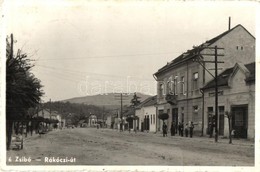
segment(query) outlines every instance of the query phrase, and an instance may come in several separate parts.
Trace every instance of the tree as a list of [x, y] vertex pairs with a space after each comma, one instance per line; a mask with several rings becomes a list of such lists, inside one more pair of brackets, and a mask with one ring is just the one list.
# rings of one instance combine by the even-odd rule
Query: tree
[[163, 120], [163, 123], [165, 119], [166, 121], [169, 117], [168, 113], [161, 113], [163, 114], [159, 114], [158, 118], [162, 120]]
[[26, 119], [26, 115], [29, 109], [36, 107], [40, 103], [40, 99], [44, 92], [41, 90], [42, 86], [39, 79], [36, 78], [30, 70], [34, 66], [30, 63], [31, 61], [27, 58], [27, 54], [21, 53], [21, 49], [17, 51], [17, 54], [14, 58], [13, 51], [13, 37], [11, 33], [11, 43], [9, 43], [8, 37], [6, 40], [7, 45], [6, 52], [6, 123], [7, 149], [10, 149], [12, 130], [13, 126], [13, 122], [19, 120]]
[[232, 113], [228, 112], [230, 111], [225, 111], [225, 115], [228, 119], [229, 131], [229, 144], [232, 144], [232, 129], [233, 131], [232, 126], [232, 122], [231, 124], [232, 120]]
[[[137, 96], [136, 93], [134, 93], [133, 98], [131, 100], [131, 107], [135, 109], [141, 102], [139, 99], [141, 98]], [[134, 130], [136, 134], [136, 119], [137, 119], [135, 115], [135, 112], [134, 114], [134, 118], [133, 116], [134, 124]]]
[[137, 106], [142, 102], [139, 100], [141, 98], [137, 96], [136, 93], [134, 93], [133, 98], [131, 100], [131, 106], [135, 108]]

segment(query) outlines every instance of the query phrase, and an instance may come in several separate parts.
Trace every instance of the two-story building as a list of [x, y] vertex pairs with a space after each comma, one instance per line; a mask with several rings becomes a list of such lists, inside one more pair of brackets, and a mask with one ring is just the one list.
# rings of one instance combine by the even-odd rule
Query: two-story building
[[[172, 121], [176, 123], [181, 122], [187, 123], [192, 120], [195, 124], [194, 133], [201, 133], [205, 130], [204, 127], [205, 123], [204, 119], [205, 115], [204, 95], [201, 89], [213, 78], [209, 72], [211, 72], [214, 76], [214, 63], [205, 63], [205, 61], [214, 61], [214, 51], [213, 47], [224, 48], [218, 51], [218, 54], [222, 54], [225, 56], [219, 56], [218, 60], [225, 62], [218, 64], [218, 74], [219, 74], [227, 69], [232, 67], [237, 63], [247, 64], [251, 62], [255, 62], [255, 38], [240, 24], [228, 30], [223, 33], [188, 51], [182, 54], [170, 62], [169, 62], [155, 73], [154, 76], [157, 82], [157, 106], [158, 114], [165, 113], [165, 112], [170, 115], [167, 124], [169, 127]], [[162, 125], [158, 119], [158, 128], [160, 129]], [[201, 62], [197, 62], [198, 58]]]

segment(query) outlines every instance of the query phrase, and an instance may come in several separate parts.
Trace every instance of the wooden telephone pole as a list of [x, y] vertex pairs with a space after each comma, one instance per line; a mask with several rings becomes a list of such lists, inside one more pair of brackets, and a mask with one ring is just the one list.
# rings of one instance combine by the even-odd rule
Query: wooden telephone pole
[[[199, 50], [197, 55], [200, 57], [195, 60], [195, 61], [199, 63], [214, 79], [215, 83], [215, 121], [215, 142], [218, 142], [218, 63], [224, 63], [224, 61], [218, 61], [218, 56], [224, 56], [224, 54], [218, 54], [218, 50], [224, 50], [224, 48], [220, 48], [216, 46], [214, 47], [197, 47]], [[214, 75], [208, 70], [212, 70], [211, 69], [207, 69], [204, 64], [206, 63], [212, 63], [216, 64], [214, 66], [215, 73]], [[200, 54], [200, 49], [200, 48], [207, 49], [209, 49], [214, 50], [214, 54]], [[205, 61], [203, 56], [214, 56], [214, 61]]]
[[[124, 99], [122, 99], [127, 97], [129, 96], [122, 94], [124, 93], [120, 93], [120, 95], [115, 95], [116, 100], [120, 100], [120, 104], [121, 108], [120, 115], [121, 122], [120, 123], [120, 131], [123, 131], [123, 103]], [[118, 99], [119, 98], [121, 99]]]

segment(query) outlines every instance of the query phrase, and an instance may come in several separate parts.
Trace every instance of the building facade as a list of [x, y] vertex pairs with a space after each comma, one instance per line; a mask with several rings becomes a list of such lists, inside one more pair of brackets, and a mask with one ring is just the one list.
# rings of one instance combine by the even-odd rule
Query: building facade
[[[214, 51], [213, 47], [224, 48], [218, 50], [219, 57], [218, 60], [225, 63], [218, 63], [218, 74], [229, 68], [233, 67], [235, 63], [239, 63], [246, 64], [255, 61], [255, 39], [242, 25], [238, 25], [233, 28], [207, 41], [199, 46], [187, 51], [176, 58], [157, 71], [154, 75], [157, 82], [157, 114], [166, 113], [170, 114], [167, 123], [169, 127], [172, 121], [176, 123], [180, 122], [187, 123], [192, 120], [195, 125], [194, 134], [198, 133], [203, 134], [205, 130], [205, 114], [204, 95], [201, 89], [209, 82], [213, 79], [212, 75], [205, 69], [213, 69], [211, 72], [214, 76], [214, 67], [214, 63], [205, 63], [205, 61], [214, 61]], [[157, 128], [161, 129], [162, 125], [162, 121], [158, 120], [157, 123]]]
[[[236, 63], [234, 67], [226, 70], [218, 76], [219, 89], [218, 90], [218, 121], [219, 135], [227, 137], [229, 136], [229, 127], [231, 127], [234, 132], [234, 137], [243, 138], [254, 138], [255, 132], [255, 68], [255, 63], [251, 63], [245, 65], [241, 63]], [[204, 100], [205, 104], [204, 115], [205, 113], [204, 119], [205, 123], [204, 126], [205, 132], [209, 132], [210, 125], [213, 124], [214, 114], [215, 110], [215, 92], [214, 88], [215, 82], [211, 80], [203, 89], [205, 97]], [[229, 126], [229, 122], [226, 113], [231, 113], [232, 118], [231, 121], [231, 126]]]
[[139, 130], [143, 131], [152, 132], [156, 132], [157, 130], [157, 112], [156, 108], [157, 100], [157, 96], [152, 96], [154, 97], [150, 97], [145, 100], [139, 105], [137, 107], [135, 111], [135, 114], [138, 118], [137, 123], [138, 121], [137, 127], [138, 125]]

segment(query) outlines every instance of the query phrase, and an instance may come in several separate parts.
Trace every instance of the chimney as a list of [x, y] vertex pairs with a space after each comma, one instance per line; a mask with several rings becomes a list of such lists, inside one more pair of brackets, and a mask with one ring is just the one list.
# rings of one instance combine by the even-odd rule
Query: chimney
[[228, 30], [230, 30], [231, 26], [231, 17], [229, 17], [229, 21]]

